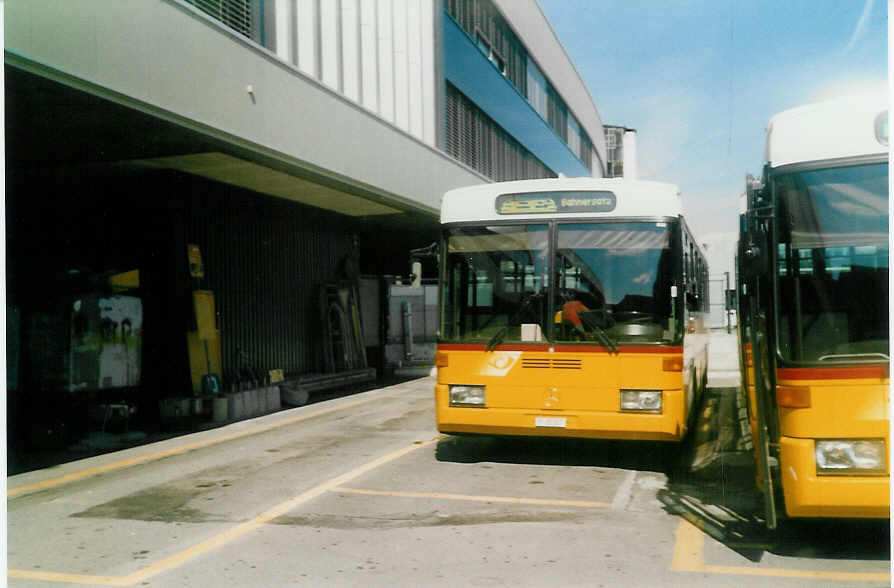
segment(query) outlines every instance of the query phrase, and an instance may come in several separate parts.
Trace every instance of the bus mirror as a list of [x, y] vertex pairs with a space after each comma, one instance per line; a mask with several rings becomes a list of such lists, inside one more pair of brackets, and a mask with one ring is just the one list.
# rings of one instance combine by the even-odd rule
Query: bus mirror
[[746, 175], [746, 200], [749, 208], [756, 206], [759, 203], [756, 201], [762, 197], [762, 184], [750, 173]]
[[767, 253], [764, 248], [750, 240], [741, 245], [740, 256], [743, 278], [749, 278], [761, 275], [767, 273], [768, 269], [768, 258]]

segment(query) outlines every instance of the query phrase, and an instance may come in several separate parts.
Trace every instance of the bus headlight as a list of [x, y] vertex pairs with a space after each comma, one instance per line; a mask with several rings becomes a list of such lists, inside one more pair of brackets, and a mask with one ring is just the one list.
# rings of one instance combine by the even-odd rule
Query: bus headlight
[[817, 440], [815, 446], [815, 454], [817, 474], [883, 474], [886, 470], [886, 453], [884, 440], [880, 439], [867, 440], [863, 439], [833, 439], [829, 440]]
[[622, 411], [634, 411], [660, 413], [662, 410], [662, 390], [621, 390], [620, 407]]
[[483, 407], [485, 404], [485, 386], [449, 385], [449, 404], [452, 406], [479, 406]]

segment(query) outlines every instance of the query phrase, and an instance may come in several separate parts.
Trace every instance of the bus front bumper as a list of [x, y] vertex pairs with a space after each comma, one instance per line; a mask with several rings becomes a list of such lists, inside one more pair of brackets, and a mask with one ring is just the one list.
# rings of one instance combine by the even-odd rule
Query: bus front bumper
[[496, 408], [471, 408], [442, 406], [437, 406], [437, 426], [440, 433], [469, 433], [494, 435], [564, 437], [602, 439], [666, 441], [681, 442], [685, 432], [682, 411], [662, 414], [580, 411], [565, 410], [561, 411]]
[[782, 437], [780, 441], [780, 471], [787, 514], [792, 517], [869, 518], [890, 518], [890, 487], [888, 474], [874, 476], [862, 475], [817, 475], [814, 452], [814, 440]]

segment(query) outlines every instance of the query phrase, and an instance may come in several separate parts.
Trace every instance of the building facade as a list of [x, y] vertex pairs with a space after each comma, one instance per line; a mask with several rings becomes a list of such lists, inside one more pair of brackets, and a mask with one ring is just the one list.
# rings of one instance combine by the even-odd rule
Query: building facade
[[636, 131], [622, 126], [605, 125], [606, 163], [606, 177], [622, 177], [632, 179], [637, 179], [636, 138]]
[[605, 131], [591, 97], [535, 0], [82, 0], [65, 4], [46, 0], [5, 1], [5, 100], [6, 112], [8, 395], [11, 445], [67, 442], [92, 426], [97, 407], [127, 406], [145, 429], [160, 426], [159, 406], [167, 399], [202, 394], [203, 376], [218, 374], [222, 392], [265, 380], [273, 369], [289, 378], [347, 369], [350, 362], [333, 362], [334, 336], [328, 329], [324, 285], [365, 282], [362, 307], [364, 366], [383, 368], [379, 350], [390, 336], [386, 286], [408, 273], [409, 251], [437, 240], [439, 198], [447, 189], [481, 182], [558, 176], [605, 176], [607, 161]]

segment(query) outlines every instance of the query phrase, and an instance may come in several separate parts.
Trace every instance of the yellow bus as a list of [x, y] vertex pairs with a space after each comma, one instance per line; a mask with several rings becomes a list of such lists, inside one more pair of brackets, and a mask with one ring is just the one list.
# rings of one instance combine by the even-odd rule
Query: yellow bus
[[559, 178], [487, 184], [453, 190], [442, 197], [440, 259], [440, 331], [437, 354], [436, 413], [438, 431], [442, 433], [682, 441], [707, 381], [708, 270], [704, 254], [683, 219], [679, 191], [671, 184], [619, 179]]
[[767, 527], [776, 528], [778, 517], [889, 518], [889, 465], [888, 191], [887, 98], [866, 96], [805, 106], [776, 114], [768, 124], [765, 163], [761, 182], [748, 177], [745, 213], [741, 216], [738, 259], [741, 365], [755, 447], [757, 482], [764, 495]]

